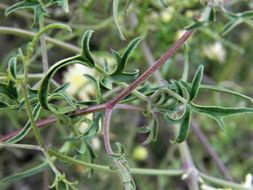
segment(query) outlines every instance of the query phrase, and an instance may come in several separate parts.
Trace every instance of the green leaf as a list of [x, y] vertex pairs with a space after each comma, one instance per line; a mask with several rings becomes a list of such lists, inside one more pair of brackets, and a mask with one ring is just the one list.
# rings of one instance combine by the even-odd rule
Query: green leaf
[[64, 12], [69, 13], [69, 5], [68, 0], [57, 0], [58, 5], [59, 5], [63, 8]]
[[139, 70], [136, 70], [132, 72], [125, 72], [118, 74], [114, 74], [109, 77], [116, 81], [125, 82], [129, 83], [135, 80], [139, 75]]
[[93, 31], [91, 30], [89, 30], [85, 32], [82, 39], [81, 51], [81, 55], [82, 55], [88, 60], [87, 64], [88, 63], [90, 67], [94, 67], [95, 63], [94, 59], [91, 54], [90, 49], [90, 41]]
[[9, 81], [8, 84], [4, 83], [0, 83], [0, 94], [4, 95], [5, 97], [9, 98], [10, 101], [16, 100], [17, 102], [18, 97], [18, 93], [16, 87], [15, 88], [15, 83], [13, 81]]
[[8, 74], [12, 79], [16, 80], [17, 74], [16, 68], [17, 62], [17, 57], [13, 57], [9, 60], [8, 65]]
[[111, 89], [113, 88], [111, 80], [107, 77], [104, 76], [100, 78], [100, 84], [104, 87], [109, 90], [113, 90]]
[[67, 91], [65, 90], [70, 86], [70, 82], [66, 82], [68, 83], [65, 83], [61, 85], [56, 89], [52, 92], [54, 93], [63, 92]]
[[62, 99], [66, 101], [69, 105], [70, 106], [66, 106], [62, 108], [58, 107], [52, 105], [51, 109], [53, 110], [54, 108], [54, 112], [57, 113], [61, 114], [64, 113], [68, 112], [73, 111], [78, 108], [74, 104], [73, 98], [70, 95], [65, 92], [61, 91], [63, 92], [58, 93], [54, 93], [49, 96], [49, 101], [56, 100], [62, 100]]
[[130, 43], [125, 50], [122, 56], [121, 63], [121, 65], [118, 65], [117, 70], [116, 68], [116, 72], [123, 72], [123, 69], [124, 71], [126, 65], [129, 58], [132, 53], [136, 48], [141, 41], [142, 39], [143, 38], [140, 37], [136, 38], [130, 42]]
[[47, 168], [48, 168], [48, 164], [49, 163], [45, 162], [41, 164], [31, 168], [30, 169], [19, 172], [16, 173], [7, 177], [2, 178], [0, 181], [0, 187], [3, 186], [11, 184], [23, 179], [34, 175], [39, 173], [43, 171]]
[[222, 32], [221, 33], [222, 36], [225, 36], [227, 34], [237, 26], [243, 22], [243, 20], [241, 19], [238, 19], [230, 21], [228, 24], [226, 24]]
[[127, 62], [129, 58], [132, 53], [136, 48], [141, 41], [143, 39], [139, 37], [131, 41], [123, 53], [120, 59], [120, 62], [119, 60], [116, 68], [116, 69], [113, 73], [113, 74], [117, 74], [122, 73], [125, 69]]
[[125, 40], [125, 38], [121, 30], [118, 20], [118, 14], [119, 0], [113, 0], [113, 16], [114, 22], [116, 26], [119, 33], [121, 39], [124, 40]]
[[138, 132], [139, 131], [141, 133], [146, 133], [148, 135], [144, 142], [141, 144], [145, 144], [144, 145], [148, 144], [157, 140], [158, 132], [158, 119], [154, 116], [153, 116], [147, 127], [139, 128]]
[[9, 105], [4, 102], [0, 100], [0, 109], [1, 109], [9, 107]]
[[177, 138], [175, 138], [177, 139], [171, 142], [174, 143], [181, 143], [186, 140], [187, 136], [188, 136], [190, 127], [191, 115], [191, 111], [189, 107], [187, 107], [181, 124], [179, 134]]
[[231, 95], [236, 96], [245, 100], [247, 100], [251, 102], [252, 103], [253, 103], [253, 99], [250, 97], [243, 94], [229, 89], [219, 86], [202, 85], [201, 85], [200, 88], [200, 90], [205, 91], [210, 91], [223, 93]]
[[224, 123], [223, 118], [229, 116], [238, 114], [249, 113], [253, 113], [253, 108], [237, 107], [227, 107], [209, 106], [204, 106], [193, 104], [189, 104], [191, 105], [191, 109], [193, 112], [200, 113], [204, 114], [216, 120], [220, 126], [223, 131], [224, 127]]
[[112, 49], [110, 50], [115, 59], [116, 59], [117, 63], [121, 62], [121, 56], [119, 52]]
[[198, 93], [201, 82], [203, 76], [204, 66], [202, 65], [201, 64], [198, 68], [192, 81], [192, 86], [190, 96], [190, 101], [193, 101], [196, 97]]
[[216, 11], [213, 7], [210, 11], [209, 17], [208, 20], [210, 22], [215, 22], [216, 20]]
[[[31, 124], [29, 120], [19, 133], [4, 143], [11, 144], [13, 144], [18, 142], [24, 138], [29, 132], [31, 128]], [[36, 121], [37, 118], [38, 119], [41, 109], [40, 105], [38, 104], [37, 104], [34, 109], [33, 111], [33, 115]]]
[[84, 77], [86, 77], [95, 85], [96, 93], [96, 101], [99, 105], [102, 101], [103, 99], [101, 92], [100, 85], [99, 81], [98, 81], [92, 76], [88, 74], [84, 74]]
[[34, 27], [39, 25], [39, 19], [45, 15], [46, 15], [46, 11], [42, 6], [39, 1], [35, 0], [24, 0], [24, 1], [17, 3], [7, 9], [6, 8], [5, 15], [7, 16], [18, 10], [25, 9], [32, 9], [34, 13], [34, 18], [33, 25]]
[[117, 52], [113, 50], [112, 51], [113, 55], [114, 55], [117, 61], [117, 65], [115, 71], [109, 76], [113, 79], [122, 82], [130, 82], [134, 80], [138, 77], [139, 73], [139, 70], [135, 70], [134, 72], [125, 72], [125, 68], [127, 64], [129, 58], [132, 53], [140, 42], [141, 40], [141, 38], [137, 38], [133, 40], [132, 40], [127, 47], [123, 53], [122, 56]]
[[164, 117], [167, 122], [171, 124], [175, 124], [182, 123], [185, 118], [185, 116], [189, 110], [189, 109], [190, 108], [186, 107], [183, 113], [180, 115], [177, 113], [173, 112], [173, 116], [172, 114], [168, 112], [164, 114]]

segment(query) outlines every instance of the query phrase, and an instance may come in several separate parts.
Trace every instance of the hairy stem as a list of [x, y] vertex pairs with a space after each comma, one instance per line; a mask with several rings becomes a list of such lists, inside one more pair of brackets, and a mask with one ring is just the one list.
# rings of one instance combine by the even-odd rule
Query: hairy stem
[[[59, 152], [52, 149], [48, 149], [49, 152], [51, 156], [55, 156], [59, 159], [67, 161], [73, 164], [85, 166], [85, 167], [102, 171], [107, 172], [112, 172], [112, 173], [116, 172], [116, 170], [112, 170], [108, 167], [110, 166], [96, 164], [79, 160], [63, 154]], [[186, 173], [185, 172], [184, 170], [176, 170], [178, 169], [173, 170], [159, 169], [154, 169], [130, 168], [130, 173], [134, 174], [135, 175], [141, 175], [160, 176], [181, 176]], [[234, 188], [240, 190], [251, 190], [251, 188], [247, 188], [242, 185], [236, 183], [230, 182], [228, 182], [224, 180], [204, 174], [200, 172], [201, 173], [198, 173], [202, 178], [213, 183], [217, 185], [222, 185], [220, 186]]]
[[[47, 72], [49, 68], [48, 61], [47, 49], [46, 45], [45, 34], [42, 34], [40, 38], [41, 49], [42, 61], [43, 69], [43, 73], [46, 73]], [[44, 18], [43, 16], [40, 20], [40, 29], [44, 28]]]

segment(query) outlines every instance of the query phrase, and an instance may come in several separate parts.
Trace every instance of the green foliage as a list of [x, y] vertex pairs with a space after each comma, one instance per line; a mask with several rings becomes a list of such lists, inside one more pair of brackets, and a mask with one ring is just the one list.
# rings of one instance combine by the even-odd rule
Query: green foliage
[[116, 61], [117, 59], [117, 64], [116, 68], [110, 75], [110, 77], [114, 80], [122, 82], [130, 82], [134, 80], [138, 77], [139, 73], [139, 70], [135, 70], [134, 72], [126, 72], [125, 70], [129, 57], [131, 54], [135, 49], [140, 42], [141, 40], [141, 38], [137, 38], [133, 40], [132, 40], [129, 44], [121, 56], [117, 51], [112, 51], [113, 55], [114, 54]]
[[[184, 181], [165, 179], [162, 175], [183, 176], [195, 181], [197, 186], [204, 186], [210, 181], [218, 186], [245, 189], [242, 185], [214, 179], [200, 172], [205, 171], [213, 175], [220, 175], [209, 161], [209, 155], [201, 150], [198, 145], [209, 143], [201, 138], [195, 140], [192, 136], [191, 131], [198, 133], [190, 128], [195, 122], [206, 132], [204, 138], [210, 140], [226, 164], [230, 164], [233, 158], [237, 164], [247, 156], [248, 166], [243, 169], [233, 166], [232, 174], [238, 178], [247, 173], [251, 167], [250, 156], [242, 154], [245, 150], [250, 154], [252, 150], [244, 149], [236, 156], [227, 147], [238, 143], [245, 145], [246, 139], [251, 139], [251, 119], [253, 98], [243, 93], [252, 94], [252, 89], [237, 85], [229, 78], [231, 71], [240, 84], [250, 84], [251, 78], [250, 65], [251, 40], [247, 37], [251, 34], [253, 11], [241, 7], [250, 7], [249, 3], [236, 1], [231, 4], [223, 0], [193, 1], [184, 0], [180, 1], [123, 1], [115, 0], [107, 2], [91, 0], [83, 2], [63, 0], [23, 0], [5, 9], [5, 15], [20, 15], [28, 20], [33, 18], [33, 32], [12, 28], [11, 34], [33, 38], [26, 45], [8, 44], [18, 50], [7, 54], [1, 67], [4, 72], [0, 74], [0, 110], [3, 118], [3, 132], [11, 131], [15, 125], [18, 130], [4, 136], [0, 141], [0, 148], [22, 148], [42, 151], [45, 161], [38, 165], [29, 160], [27, 168], [9, 176], [0, 178], [0, 187], [7, 188], [13, 183], [28, 177], [34, 177], [49, 167], [53, 173], [54, 181], [50, 181], [50, 188], [59, 190], [66, 189], [83, 189], [86, 185], [88, 189], [119, 189], [123, 187], [128, 190], [143, 189], [160, 189], [184, 187]], [[134, 160], [131, 155], [132, 149], [141, 142], [148, 153], [143, 160]], [[214, 131], [212, 120], [206, 120], [204, 115], [216, 121], [224, 133]], [[235, 35], [238, 25], [244, 23], [251, 28], [241, 28], [243, 35]], [[79, 63], [79, 71], [70, 76], [68, 81], [66, 75], [71, 73], [71, 67]], [[223, 46], [219, 46], [215, 56], [212, 47], [208, 46], [214, 40]], [[158, 176], [157, 180], [148, 180], [141, 175], [141, 181], [135, 174]], [[139, 167], [148, 167], [149, 163], [163, 169], [132, 168], [133, 164]], [[186, 140], [194, 147], [192, 158], [187, 147]], [[225, 129], [224, 118], [235, 115], [241, 115], [236, 119], [227, 120]], [[183, 28], [187, 31], [182, 39], [176, 32]], [[74, 30], [71, 34], [66, 34], [59, 30], [51, 32], [52, 29]], [[76, 54], [72, 57], [66, 52], [53, 47], [54, 45]], [[106, 149], [101, 149], [99, 141], [102, 134]], [[66, 176], [84, 179], [89, 176], [89, 180], [69, 180]], [[175, 57], [176, 49], [185, 45], [184, 54], [179, 50]], [[43, 128], [50, 124], [52, 131], [45, 128], [42, 134], [38, 128]], [[81, 44], [80, 49], [64, 41]], [[112, 150], [110, 142], [115, 141], [116, 151]], [[31, 142], [39, 145], [19, 144], [20, 140], [24, 143]], [[117, 30], [120, 38], [114, 36], [112, 30]], [[122, 51], [111, 50], [111, 55], [107, 49], [118, 49], [125, 47]], [[110, 134], [110, 125], [117, 127]], [[111, 173], [107, 180], [103, 172]], [[199, 176], [190, 175], [195, 169]], [[2, 160], [8, 161], [5, 151]], [[187, 36], [191, 36], [194, 32], [194, 36], [189, 42]], [[5, 167], [0, 176], [6, 176]], [[166, 53], [168, 46], [177, 41]], [[144, 60], [150, 63], [149, 68], [144, 64]], [[117, 174], [121, 181], [110, 175]], [[0, 26], [0, 33], [7, 30]], [[161, 57], [152, 65], [154, 58]], [[126, 109], [128, 114], [117, 109]], [[197, 189], [188, 184], [190, 190]], [[44, 143], [44, 136], [50, 142]], [[182, 164], [187, 165], [187, 173]], [[182, 161], [177, 159], [179, 152]], [[243, 114], [250, 116], [245, 120]], [[234, 8], [233, 4], [242, 5]], [[127, 44], [125, 39], [132, 39]], [[168, 170], [168, 163], [173, 170]], [[221, 83], [223, 79], [230, 82]], [[215, 157], [214, 163], [220, 160]], [[61, 173], [58, 167], [67, 174]], [[13, 151], [17, 156], [21, 153]], [[106, 165], [98, 165], [101, 161]], [[171, 137], [172, 131], [176, 137]], [[7, 165], [7, 170], [13, 172]], [[54, 5], [61, 7], [58, 10]], [[56, 160], [61, 162], [55, 165]], [[110, 59], [112, 53], [114, 60]], [[83, 73], [82, 68], [88, 72]], [[142, 40], [142, 46], [138, 47]], [[113, 115], [107, 113], [113, 111]], [[196, 167], [192, 161], [196, 161]], [[169, 143], [169, 139], [174, 139]], [[180, 151], [175, 151], [178, 147]], [[7, 117], [10, 121], [6, 122]]]

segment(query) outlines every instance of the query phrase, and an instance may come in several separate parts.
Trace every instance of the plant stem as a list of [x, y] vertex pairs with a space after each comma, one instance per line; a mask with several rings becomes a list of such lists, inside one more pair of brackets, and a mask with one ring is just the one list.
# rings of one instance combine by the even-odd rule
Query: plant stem
[[[101, 165], [88, 162], [81, 161], [66, 155], [64, 155], [59, 152], [52, 149], [48, 149], [48, 151], [51, 155], [56, 157], [59, 159], [67, 161], [73, 164], [80, 165], [93, 169], [95, 169], [106, 172], [110, 172], [112, 173], [117, 172], [117, 170], [113, 170], [109, 168], [109, 167], [105, 165]], [[159, 169], [154, 169], [130, 168], [130, 173], [137, 175], [142, 175], [161, 176], [181, 176], [186, 173], [185, 172], [184, 170], [176, 170], [178, 169], [173, 170]], [[214, 177], [199, 172], [198, 174], [204, 179], [209, 181], [215, 184], [220, 185], [226, 187], [234, 188], [238, 190], [251, 190], [251, 188], [247, 188], [242, 185], [236, 183], [230, 182]]]
[[[10, 27], [6, 27], [0, 26], [0, 33], [11, 35], [13, 35], [32, 38], [36, 35], [36, 33], [21, 29], [14, 28]], [[80, 48], [71, 44], [60, 41], [53, 38], [49, 37], [46, 36], [45, 39], [46, 41], [51, 43], [56, 46], [65, 50], [67, 50], [74, 53], [80, 53]]]
[[[53, 156], [57, 157], [59, 159], [67, 161], [70, 163], [84, 166], [92, 169], [96, 169], [102, 171], [108, 172], [112, 172], [113, 173], [118, 171], [116, 170], [111, 170], [109, 166], [96, 164], [88, 162], [83, 162], [85, 161], [78, 160], [69, 156], [64, 155], [59, 152], [52, 149], [48, 149], [49, 153]], [[151, 169], [132, 168], [130, 168], [130, 172], [133, 174], [140, 175], [146, 175], [163, 176], [163, 175], [170, 176], [180, 176], [184, 174], [184, 171], [182, 170], [177, 170]]]
[[104, 136], [104, 143], [106, 151], [109, 155], [112, 155], [113, 153], [113, 151], [111, 147], [110, 140], [110, 123], [112, 111], [112, 108], [106, 108], [105, 113], [105, 120], [104, 133], [103, 138]]
[[[48, 70], [49, 69], [48, 60], [47, 50], [45, 38], [45, 34], [42, 34], [40, 38], [41, 49], [42, 61], [43, 69], [43, 73], [46, 73]], [[42, 15], [42, 18], [41, 18], [39, 23], [40, 27], [40, 31], [43, 27], [44, 29], [44, 18]]]
[[[81, 115], [85, 115], [85, 114], [97, 112], [105, 110], [106, 104], [99, 104], [101, 105], [97, 105], [86, 108], [81, 109], [68, 113], [68, 116], [72, 117], [76, 117]], [[38, 128], [42, 128], [51, 124], [53, 124], [57, 122], [57, 118], [53, 117], [48, 117], [50, 118], [43, 119], [36, 122], [36, 127]], [[0, 139], [0, 142], [5, 142], [17, 135], [22, 129], [18, 129], [4, 136]], [[120, 109], [137, 110], [141, 110], [138, 107], [126, 104], [119, 104], [114, 108], [116, 109]]]
[[41, 147], [35, 145], [23, 144], [4, 144], [0, 143], [0, 148], [13, 148], [24, 149], [33, 150], [42, 151]]
[[[133, 90], [132, 93], [133, 94], [140, 99], [146, 102], [149, 102], [148, 98], [146, 97], [148, 96], [146, 96], [138, 91], [139, 90]], [[128, 88], [129, 85], [125, 83], [121, 82], [116, 82], [115, 80], [115, 83], [119, 85], [121, 87]]]
[[252, 190], [252, 188], [249, 188], [245, 187], [242, 185], [231, 182], [226, 181], [222, 179], [210, 176], [200, 172], [199, 175], [204, 179], [213, 183], [217, 185], [222, 185], [220, 186], [227, 187], [232, 189], [241, 190]]

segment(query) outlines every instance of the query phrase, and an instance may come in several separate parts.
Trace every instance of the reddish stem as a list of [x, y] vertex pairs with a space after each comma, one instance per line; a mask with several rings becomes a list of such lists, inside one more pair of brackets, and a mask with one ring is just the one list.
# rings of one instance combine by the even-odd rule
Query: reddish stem
[[[104, 110], [106, 106], [106, 104], [99, 104], [101, 105], [97, 105], [86, 108], [80, 109], [73, 112], [68, 113], [69, 116], [74, 117], [80, 115], [89, 114], [87, 113], [92, 113]], [[42, 128], [51, 124], [56, 123], [57, 119], [54, 117], [48, 117], [50, 118], [43, 119], [36, 122], [36, 127], [41, 128]], [[22, 129], [23, 128], [19, 129], [18, 129], [6, 135], [1, 138], [0, 137], [0, 142], [5, 142], [17, 135]], [[137, 110], [135, 111], [141, 110], [139, 107], [131, 105], [125, 104], [119, 104], [115, 107], [118, 109]]]
[[105, 111], [105, 120], [104, 135], [103, 134], [104, 139], [104, 143], [106, 151], [109, 155], [113, 154], [113, 151], [111, 147], [110, 140], [110, 125], [111, 115], [113, 110], [109, 108], [108, 107]]

